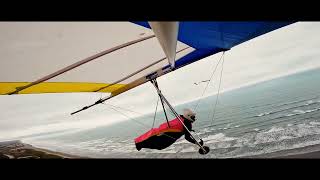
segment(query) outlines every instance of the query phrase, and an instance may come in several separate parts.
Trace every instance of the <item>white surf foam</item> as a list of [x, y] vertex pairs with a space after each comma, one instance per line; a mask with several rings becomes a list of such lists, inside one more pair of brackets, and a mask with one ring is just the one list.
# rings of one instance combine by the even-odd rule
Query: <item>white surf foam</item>
[[280, 131], [283, 131], [284, 129], [285, 128], [273, 126], [269, 131], [266, 132], [268, 133]]
[[208, 137], [202, 139], [207, 143], [213, 143], [220, 142], [231, 141], [237, 139], [237, 138], [232, 137], [228, 137], [224, 135], [226, 134], [220, 133], [217, 134], [208, 136]]
[[313, 121], [308, 123], [311, 125], [320, 125], [320, 122], [316, 122]]

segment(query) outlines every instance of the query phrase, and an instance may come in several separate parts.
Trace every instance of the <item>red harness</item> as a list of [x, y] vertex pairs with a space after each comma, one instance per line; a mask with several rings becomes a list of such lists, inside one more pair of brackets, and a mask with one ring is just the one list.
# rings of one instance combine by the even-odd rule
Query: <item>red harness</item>
[[[169, 122], [170, 127], [169, 127], [167, 122], [166, 122], [162, 124], [157, 128], [153, 128], [147, 132], [140, 136], [135, 139], [135, 143], [139, 143], [146, 140], [151, 137], [157, 135], [161, 135], [162, 133], [171, 132], [182, 132], [184, 131], [184, 127], [182, 123], [180, 122], [178, 118], [176, 118], [170, 121]], [[181, 119], [184, 124], [184, 120], [182, 117]]]

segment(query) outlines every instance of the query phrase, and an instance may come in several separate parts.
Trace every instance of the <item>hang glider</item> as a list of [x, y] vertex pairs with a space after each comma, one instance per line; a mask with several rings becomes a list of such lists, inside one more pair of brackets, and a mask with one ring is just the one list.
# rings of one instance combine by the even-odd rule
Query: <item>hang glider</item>
[[[162, 106], [167, 105], [181, 123], [185, 126], [178, 114], [163, 95], [158, 87], [156, 79], [159, 77], [209, 56], [221, 52], [227, 51], [236, 46], [257, 37], [295, 22], [222, 22], [116, 22], [100, 23], [76, 22], [72, 23], [68, 22], [0, 22], [0, 30], [1, 46], [0, 53], [3, 59], [0, 63], [0, 95], [52, 93], [97, 92], [111, 93], [108, 97], [101, 99], [92, 104], [72, 113], [74, 114], [89, 108], [147, 82], [151, 82], [157, 90]], [[198, 143], [199, 153], [204, 154], [209, 153], [209, 148]]]
[[0, 34], [6, 46], [1, 50], [3, 59], [0, 63], [0, 95], [19, 94], [90, 92], [102, 92], [111, 93], [112, 97], [144, 83], [153, 78], [161, 76], [171, 71], [192, 63], [211, 55], [228, 50], [235, 46], [254, 38], [292, 23], [293, 22], [131, 22], [86, 23], [50, 22], [1, 22]]

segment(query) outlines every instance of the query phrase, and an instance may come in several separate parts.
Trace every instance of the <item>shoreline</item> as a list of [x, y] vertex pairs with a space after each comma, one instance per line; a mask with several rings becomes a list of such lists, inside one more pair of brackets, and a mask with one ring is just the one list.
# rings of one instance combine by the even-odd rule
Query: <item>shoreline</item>
[[[54, 151], [46, 149], [33, 146], [29, 144], [24, 143], [19, 140], [13, 141], [0, 142], [0, 159], [91, 159], [94, 157], [89, 157], [73, 155], [61, 152]], [[320, 159], [320, 144], [315, 144], [317, 145], [312, 145], [291, 149], [282, 150], [274, 152], [263, 154], [248, 156], [235, 157], [230, 159]], [[107, 159], [112, 158], [112, 159], [117, 157], [104, 157]], [[230, 158], [225, 158], [228, 159]]]
[[314, 145], [310, 145], [308, 146], [291, 149], [287, 149], [269, 153], [257, 155], [249, 156], [238, 157], [240, 158], [253, 159], [320, 159], [320, 144], [316, 144]]

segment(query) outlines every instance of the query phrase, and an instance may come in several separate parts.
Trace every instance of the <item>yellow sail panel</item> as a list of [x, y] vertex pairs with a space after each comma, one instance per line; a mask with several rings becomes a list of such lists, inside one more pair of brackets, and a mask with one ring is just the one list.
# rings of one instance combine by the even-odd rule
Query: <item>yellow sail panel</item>
[[[109, 86], [110, 85], [111, 84], [101, 83], [93, 83], [73, 82], [44, 82], [28, 88], [24, 90], [18, 92], [18, 94], [28, 94], [47, 93], [51, 93], [84, 92], [93, 92], [95, 91], [109, 93], [125, 86], [125, 84], [116, 84]], [[8, 94], [15, 91], [17, 89], [15, 88], [20, 88], [29, 84], [31, 82], [0, 82], [0, 94], [3, 95]], [[105, 87], [108, 86], [107, 88], [102, 88], [104, 89], [100, 90], [102, 87]]]

